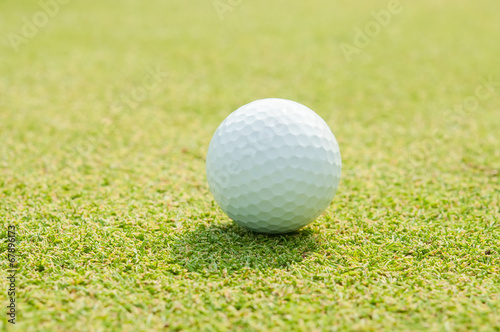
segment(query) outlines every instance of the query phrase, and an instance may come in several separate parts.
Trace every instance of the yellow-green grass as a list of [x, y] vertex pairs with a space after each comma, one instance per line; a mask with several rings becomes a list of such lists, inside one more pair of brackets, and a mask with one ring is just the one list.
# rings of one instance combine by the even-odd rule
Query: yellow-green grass
[[[0, 306], [7, 306], [7, 226], [16, 225], [18, 260], [16, 329], [24, 331], [273, 330], [277, 331], [370, 330], [489, 331], [500, 329], [500, 66], [500, 2], [493, 0], [465, 1], [425, 0], [401, 1], [396, 14], [353, 55], [345, 57], [345, 45], [355, 46], [359, 31], [376, 21], [371, 11], [389, 10], [390, 1], [226, 1], [96, 1], [70, 0], [34, 32], [24, 26], [43, 9], [37, 1], [4, 0], [0, 2], [0, 229], [2, 271]], [[315, 222], [295, 234], [280, 236], [257, 235], [235, 226], [214, 203], [205, 179], [205, 154], [213, 131], [232, 110], [253, 100], [267, 97], [290, 98], [311, 107], [328, 122], [339, 142], [343, 159], [343, 175], [338, 193], [328, 210]], [[10, 329], [6, 314], [2, 314], [0, 328]]]

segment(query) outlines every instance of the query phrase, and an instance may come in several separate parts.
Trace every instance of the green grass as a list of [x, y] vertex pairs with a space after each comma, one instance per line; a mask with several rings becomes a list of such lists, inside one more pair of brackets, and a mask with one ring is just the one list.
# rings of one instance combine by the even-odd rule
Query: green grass
[[[359, 330], [500, 331], [500, 63], [499, 2], [494, 0], [460, 1], [442, 0], [402, 1], [403, 10], [364, 48], [348, 62], [340, 48], [341, 43], [352, 43], [357, 28], [373, 20], [370, 11], [387, 9], [387, 1], [243, 1], [220, 19], [211, 1], [69, 1], [36, 35], [14, 51], [7, 40], [9, 33], [21, 33], [23, 16], [30, 17], [40, 9], [38, 1], [3, 0], [0, 4], [0, 232], [2, 264], [0, 306], [7, 306], [7, 225], [16, 225], [19, 260], [17, 331], [278, 330]], [[328, 122], [339, 142], [343, 159], [343, 175], [338, 193], [328, 210], [315, 222], [293, 235], [261, 236], [236, 227], [215, 204], [206, 184], [204, 160], [209, 141], [218, 124], [232, 111], [249, 101], [269, 97], [293, 99], [312, 108]], [[164, 72], [139, 104], [122, 102], [141, 86], [150, 66]], [[475, 111], [457, 108], [490, 76], [497, 83]], [[14, 330], [2, 315], [0, 329]]]

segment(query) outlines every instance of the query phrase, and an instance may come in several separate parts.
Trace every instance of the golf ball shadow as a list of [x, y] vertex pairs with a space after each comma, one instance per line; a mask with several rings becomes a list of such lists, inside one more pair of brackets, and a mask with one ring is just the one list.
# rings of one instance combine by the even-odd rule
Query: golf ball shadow
[[200, 272], [219, 273], [225, 269], [229, 274], [244, 269], [264, 270], [273, 269], [285, 269], [294, 264], [299, 264], [312, 253], [319, 249], [319, 235], [308, 228], [283, 235], [263, 235], [244, 229], [232, 223], [221, 225], [217, 224], [200, 226], [194, 230], [178, 238], [172, 251], [173, 261], [190, 272]]

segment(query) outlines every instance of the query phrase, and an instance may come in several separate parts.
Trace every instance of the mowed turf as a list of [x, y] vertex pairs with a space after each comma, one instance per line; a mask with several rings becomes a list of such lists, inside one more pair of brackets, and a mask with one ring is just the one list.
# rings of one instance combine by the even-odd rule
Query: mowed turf
[[[0, 234], [2, 263], [0, 305], [4, 310], [7, 303], [7, 225], [16, 225], [19, 261], [16, 330], [23, 331], [273, 330], [277, 331], [378, 330], [491, 331], [500, 330], [500, 63], [500, 2], [495, 0], [461, 1], [441, 0], [401, 1], [399, 10], [377, 31], [372, 11], [389, 10], [388, 1], [215, 1], [173, 1], [70, 1], [35, 32], [24, 27], [41, 8], [37, 1], [2, 0], [0, 6]], [[280, 236], [257, 235], [235, 226], [214, 203], [205, 179], [205, 155], [212, 133], [228, 114], [245, 103], [268, 96], [291, 99], [309, 106], [327, 121], [339, 143], [344, 164], [338, 194], [323, 216], [297, 233]], [[375, 29], [364, 39], [356, 36], [368, 25]], [[347, 59], [340, 45], [357, 47]], [[5, 313], [1, 315], [0, 328], [10, 330]]]

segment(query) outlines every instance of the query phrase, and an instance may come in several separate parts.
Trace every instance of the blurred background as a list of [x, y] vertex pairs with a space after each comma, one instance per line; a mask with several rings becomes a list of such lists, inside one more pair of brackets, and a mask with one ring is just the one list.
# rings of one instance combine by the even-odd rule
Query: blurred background
[[[489, 76], [498, 74], [499, 32], [497, 18], [498, 2], [482, 0], [474, 4], [462, 1], [396, 1], [364, 1], [353, 3], [346, 1], [311, 1], [306, 3], [278, 1], [197, 1], [188, 5], [180, 1], [51, 1], [6, 1], [1, 2], [1, 78], [0, 82], [3, 164], [20, 162], [18, 155], [31, 166], [40, 159], [56, 164], [59, 157], [49, 155], [65, 150], [60, 156], [69, 156], [79, 149], [87, 150], [90, 160], [95, 150], [103, 160], [123, 148], [129, 155], [158, 153], [186, 148], [202, 158], [211, 134], [221, 120], [236, 108], [252, 100], [272, 96], [296, 100], [310, 107], [327, 120], [340, 141], [347, 164], [346, 175], [363, 161], [363, 170], [387, 156], [395, 163], [404, 163], [407, 156], [395, 152], [406, 150], [420, 141], [437, 139], [438, 143], [431, 143], [434, 153], [425, 152], [428, 142], [415, 147], [417, 163], [446, 163], [447, 151], [464, 151], [479, 159], [494, 154], [498, 163], [493, 134], [498, 127], [498, 98], [496, 90], [475, 112], [455, 110]], [[388, 12], [391, 5], [398, 9], [377, 32], [375, 13]], [[147, 83], [151, 71], [158, 71], [154, 84]], [[358, 37], [366, 29], [375, 31], [372, 37]], [[101, 127], [114, 132], [99, 137]], [[78, 161], [85, 153], [74, 156]]]

